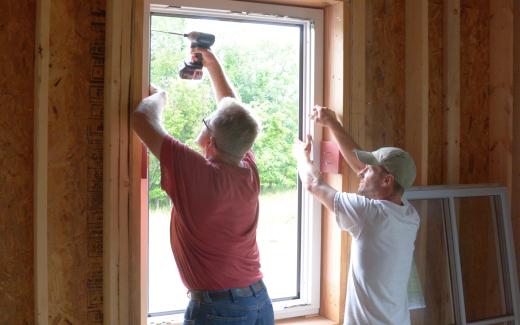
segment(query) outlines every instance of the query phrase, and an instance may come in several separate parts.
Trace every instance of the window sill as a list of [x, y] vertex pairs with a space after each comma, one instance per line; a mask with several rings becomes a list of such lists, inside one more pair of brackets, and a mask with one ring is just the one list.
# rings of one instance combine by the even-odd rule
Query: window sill
[[298, 317], [280, 320], [276, 320], [276, 324], [292, 325], [294, 324], [303, 325], [301, 324], [308, 325], [335, 325], [339, 324], [328, 319], [318, 315], [309, 315], [311, 316]]

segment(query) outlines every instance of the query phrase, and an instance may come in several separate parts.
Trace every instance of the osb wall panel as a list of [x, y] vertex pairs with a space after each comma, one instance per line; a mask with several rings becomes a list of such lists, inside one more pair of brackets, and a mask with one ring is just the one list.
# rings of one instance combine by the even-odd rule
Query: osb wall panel
[[[520, 17], [514, 17], [513, 8], [520, 4], [517, 0], [515, 4], [512, 0], [492, 0], [490, 4], [490, 81], [489, 111], [490, 115], [490, 162], [489, 181], [503, 185], [507, 185], [509, 192], [509, 198], [511, 203], [514, 241], [518, 248], [520, 227], [517, 223], [519, 215], [516, 211], [514, 201], [518, 199], [518, 192], [514, 192], [514, 175], [516, 168], [514, 162], [514, 142], [520, 140], [513, 138], [514, 121], [513, 100], [514, 40], [514, 20], [520, 19]], [[517, 260], [520, 255], [520, 251], [516, 250]]]
[[[520, 166], [520, 18], [520, 6], [518, 0], [514, 0], [513, 11], [513, 78], [513, 97], [512, 128], [512, 166]], [[520, 278], [520, 246], [520, 172], [518, 168], [513, 167], [511, 178], [511, 205], [512, 225], [515, 242], [515, 248], [517, 260], [518, 276]]]
[[429, 1], [428, 10], [428, 46], [429, 50], [428, 54], [429, 62], [429, 100], [428, 114], [429, 118], [428, 135], [428, 185], [442, 184], [444, 179], [443, 160], [444, 146], [443, 129], [444, 113], [443, 100], [443, 5], [443, 1], [439, 0]]
[[48, 217], [49, 303], [50, 324], [102, 324], [102, 224], [102, 117], [104, 50], [105, 0], [85, 1], [70, 1], [60, 0], [51, 3], [50, 39], [49, 142], [49, 213]]
[[374, 149], [381, 146], [393, 146], [404, 147], [405, 103], [405, 4], [405, 0], [388, 1], [382, 0], [366, 1], [366, 83], [367, 105], [365, 125], [367, 134], [367, 149]]
[[2, 0], [0, 4], [0, 73], [0, 101], [2, 105], [0, 117], [0, 261], [0, 324], [34, 324], [33, 227], [33, 142], [34, 70], [35, 18], [36, 4], [35, 0]]
[[489, 58], [490, 75], [489, 79], [490, 87], [489, 91], [490, 137], [490, 181], [505, 185], [511, 190], [512, 174], [512, 139], [513, 117], [513, 0], [494, 0], [490, 2], [489, 45], [490, 49]]
[[488, 175], [489, 161], [488, 157], [489, 145], [489, 113], [488, 109], [489, 101], [489, 0], [462, 0], [461, 5], [461, 41], [460, 66], [461, 84], [460, 88], [461, 96], [461, 131], [460, 183], [488, 183]]
[[[489, 107], [489, 92], [490, 82], [489, 75], [490, 43], [489, 39], [490, 27], [490, 19], [489, 0], [462, 0], [461, 9], [460, 85], [461, 103], [460, 132], [461, 136], [460, 153], [460, 183], [485, 183], [489, 182], [490, 154]], [[490, 245], [494, 240], [493, 233], [490, 229], [489, 219], [489, 201], [473, 200], [466, 200], [461, 202], [459, 212], [462, 217], [459, 232], [466, 310], [468, 320], [477, 320], [493, 314], [500, 313], [498, 285], [498, 275], [493, 271], [496, 267], [496, 259], [493, 258], [496, 248]]]

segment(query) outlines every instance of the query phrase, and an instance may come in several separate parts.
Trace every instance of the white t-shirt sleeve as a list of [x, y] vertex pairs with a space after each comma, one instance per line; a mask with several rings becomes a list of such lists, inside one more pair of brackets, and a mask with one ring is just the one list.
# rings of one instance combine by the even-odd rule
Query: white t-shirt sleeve
[[336, 216], [336, 220], [339, 227], [349, 232], [353, 237], [358, 238], [361, 233], [366, 220], [377, 213], [376, 208], [370, 199], [353, 193], [347, 193], [337, 192], [334, 198], [334, 212]]

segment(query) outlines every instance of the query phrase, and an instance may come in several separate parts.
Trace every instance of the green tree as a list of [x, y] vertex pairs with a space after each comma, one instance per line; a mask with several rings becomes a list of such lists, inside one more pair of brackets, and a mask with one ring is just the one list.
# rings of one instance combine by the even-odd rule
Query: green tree
[[[271, 40], [256, 41], [248, 39], [239, 39], [236, 34], [233, 39], [221, 38], [220, 46], [215, 49], [216, 55], [220, 58], [227, 75], [236, 88], [241, 100], [254, 110], [262, 122], [263, 128], [253, 148], [260, 174], [262, 191], [269, 192], [296, 188], [296, 164], [291, 153], [292, 144], [298, 133], [299, 99], [299, 71], [298, 42], [283, 42], [275, 43]], [[169, 98], [164, 117], [166, 130], [181, 141], [198, 150], [194, 142], [203, 125], [201, 120], [212, 112], [216, 106], [209, 79], [205, 77], [200, 81], [191, 81], [181, 80], [177, 75], [183, 60], [189, 55], [189, 43], [184, 38], [164, 33], [152, 32], [151, 43], [151, 81], [167, 91]], [[150, 159], [149, 171], [150, 199], [156, 206], [169, 204], [165, 194], [160, 188], [160, 168], [156, 159]], [[185, 32], [188, 27], [188, 19], [154, 16], [152, 20], [152, 30]]]

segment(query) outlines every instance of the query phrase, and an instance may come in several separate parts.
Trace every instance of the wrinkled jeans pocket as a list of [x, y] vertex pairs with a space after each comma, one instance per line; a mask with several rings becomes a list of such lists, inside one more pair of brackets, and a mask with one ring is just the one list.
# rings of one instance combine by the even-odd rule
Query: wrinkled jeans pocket
[[189, 303], [188, 307], [185, 312], [183, 325], [194, 325], [199, 312], [200, 306], [200, 302], [192, 300]]

